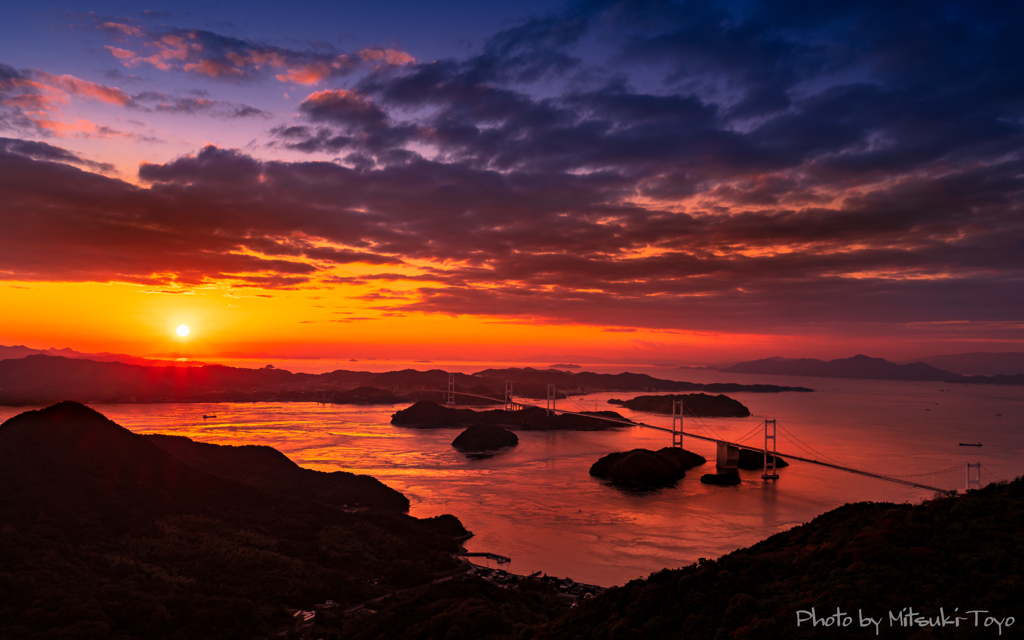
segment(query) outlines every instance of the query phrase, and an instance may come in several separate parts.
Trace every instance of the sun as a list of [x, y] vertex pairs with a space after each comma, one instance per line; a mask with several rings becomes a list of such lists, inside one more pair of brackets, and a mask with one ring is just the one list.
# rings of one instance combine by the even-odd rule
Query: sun
[[190, 332], [189, 326], [183, 325], [179, 325], [176, 330], [177, 335], [183, 337], [187, 336]]

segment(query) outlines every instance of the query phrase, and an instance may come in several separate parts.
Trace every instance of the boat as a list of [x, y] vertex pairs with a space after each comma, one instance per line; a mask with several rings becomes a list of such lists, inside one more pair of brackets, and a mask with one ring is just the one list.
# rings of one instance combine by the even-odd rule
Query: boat
[[209, 415], [205, 414], [203, 415], [203, 419], [216, 418], [217, 416], [218, 415], [212, 414]]
[[959, 443], [959, 446], [966, 446], [981, 447], [983, 443], [977, 442], [979, 443]]

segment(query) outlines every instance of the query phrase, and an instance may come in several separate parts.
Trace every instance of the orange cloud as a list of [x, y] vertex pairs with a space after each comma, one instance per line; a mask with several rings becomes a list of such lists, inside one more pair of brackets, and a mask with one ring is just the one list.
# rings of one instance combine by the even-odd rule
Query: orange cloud
[[135, 52], [128, 50], [116, 47], [107, 44], [104, 48], [117, 58], [122, 61], [129, 60], [133, 60], [137, 61], [140, 59]]
[[58, 88], [70, 94], [95, 99], [103, 102], [124, 106], [130, 99], [126, 93], [118, 88], [104, 85], [80, 79], [68, 74], [57, 76], [44, 72], [38, 71], [35, 75], [47, 85]]
[[387, 65], [399, 66], [416, 62], [414, 57], [403, 51], [395, 49], [386, 49], [379, 47], [367, 47], [359, 52], [359, 56], [363, 61]]
[[229, 76], [243, 76], [245, 71], [220, 61], [206, 59], [195, 63], [189, 63], [183, 66], [184, 71], [188, 72], [193, 71], [200, 74], [212, 77]]
[[123, 23], [111, 22], [106, 22], [100, 26], [104, 29], [111, 31], [117, 31], [129, 36], [138, 36], [142, 34], [141, 28]]
[[361, 67], [399, 66], [415, 62], [415, 58], [400, 49], [377, 46], [367, 47], [351, 55], [286, 49], [223, 36], [206, 31], [196, 30], [159, 35], [118, 23], [111, 23], [103, 27], [126, 35], [141, 36], [141, 42], [131, 49], [110, 45], [104, 47], [125, 66], [132, 67], [144, 62], [162, 70], [178, 69], [212, 77], [247, 77], [269, 69], [281, 70], [274, 76], [281, 82], [313, 86], [328, 78], [347, 75]]

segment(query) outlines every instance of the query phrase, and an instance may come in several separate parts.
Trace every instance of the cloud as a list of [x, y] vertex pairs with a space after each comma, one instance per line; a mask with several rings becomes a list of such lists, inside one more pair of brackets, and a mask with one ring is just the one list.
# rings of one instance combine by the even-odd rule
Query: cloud
[[[7, 151], [0, 191], [17, 221], [0, 243], [0, 270], [13, 279], [99, 280], [182, 285], [221, 282], [242, 288], [294, 288], [314, 283], [372, 285], [360, 298], [379, 302], [382, 311], [499, 316], [527, 321], [601, 324], [609, 327], [764, 332], [853, 325], [886, 326], [960, 321], [1006, 323], [1020, 317], [1024, 304], [1014, 292], [1024, 274], [1024, 226], [1018, 194], [1024, 191], [1024, 159], [906, 179], [846, 199], [840, 208], [765, 209], [682, 213], [623, 203], [625, 183], [600, 175], [501, 173], [472, 166], [423, 160], [372, 169], [351, 169], [334, 163], [261, 161], [236, 151], [207, 147], [198, 154], [140, 168], [140, 177], [153, 187], [142, 188]], [[378, 267], [404, 263], [420, 265], [407, 275], [386, 270], [358, 277], [337, 276], [331, 269], [355, 262]], [[39, 158], [60, 153], [43, 148]]]
[[105, 163], [100, 163], [85, 159], [71, 152], [44, 142], [6, 138], [0, 138], [0, 152], [13, 157], [18, 157], [26, 159], [65, 163], [76, 165], [104, 172], [110, 172], [114, 170], [113, 164]]
[[311, 86], [332, 79], [347, 77], [357, 71], [398, 67], [416, 62], [411, 55], [399, 49], [373, 46], [348, 53], [320, 49], [300, 50], [226, 36], [206, 30], [190, 29], [149, 30], [142, 27], [113, 22], [98, 23], [94, 20], [93, 28], [110, 35], [117, 43], [104, 45], [105, 50], [125, 67], [132, 68], [148, 65], [162, 71], [176, 70], [217, 79], [248, 81], [272, 76], [283, 83]]
[[130, 101], [128, 95], [120, 89], [85, 80], [66, 74], [58, 76], [39, 70], [18, 70], [0, 63], [0, 129], [30, 131], [37, 134], [65, 137], [71, 136], [100, 138], [113, 137], [138, 137], [132, 134], [83, 119], [76, 119], [73, 123], [60, 119], [72, 96], [94, 100], [118, 106], [126, 106]]
[[125, 106], [140, 110], [182, 114], [191, 115], [204, 114], [222, 118], [245, 118], [249, 117], [270, 118], [271, 114], [263, 110], [248, 105], [210, 99], [205, 97], [187, 96], [176, 96], [157, 91], [147, 91], [133, 95]]
[[[962, 321], [1005, 334], [1024, 312], [1024, 152], [1024, 46], [1014, 27], [1024, 23], [1018, 6], [835, 3], [813, 7], [779, 0], [756, 3], [575, 3], [497, 33], [471, 56], [417, 62], [399, 50], [298, 51], [196, 30], [160, 31], [103, 28], [121, 62], [239, 81], [266, 78], [310, 86], [348, 78], [344, 87], [310, 89], [294, 120], [270, 129], [271, 145], [310, 154], [308, 162], [271, 161], [217, 146], [139, 169], [142, 188], [85, 174], [45, 157], [8, 150], [4, 160], [19, 177], [0, 193], [23, 218], [69, 233], [57, 253], [39, 249], [44, 228], [18, 229], [0, 253], [0, 270], [29, 279], [116, 279], [160, 284], [222, 282], [241, 287], [355, 286], [383, 312], [490, 315], [530, 322], [590, 323], [624, 331], [638, 327], [691, 331], [794, 332], [857, 326], [879, 331], [945, 331]], [[59, 82], [0, 68], [8, 123], [73, 95]], [[132, 97], [146, 108], [212, 113], [209, 95], [166, 96]], [[95, 214], [87, 228], [71, 212], [72, 202]], [[68, 257], [43, 264], [25, 251]]]

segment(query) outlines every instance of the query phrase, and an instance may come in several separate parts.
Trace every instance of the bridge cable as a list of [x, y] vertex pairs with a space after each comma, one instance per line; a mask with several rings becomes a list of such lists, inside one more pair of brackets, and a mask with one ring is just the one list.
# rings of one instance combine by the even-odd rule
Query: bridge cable
[[825, 459], [835, 464], [841, 464], [840, 462], [821, 452], [815, 449], [798, 438], [798, 437], [776, 421], [776, 425], [779, 430], [783, 432], [784, 438], [787, 434], [802, 444], [802, 448], [806, 451], [808, 450]]

